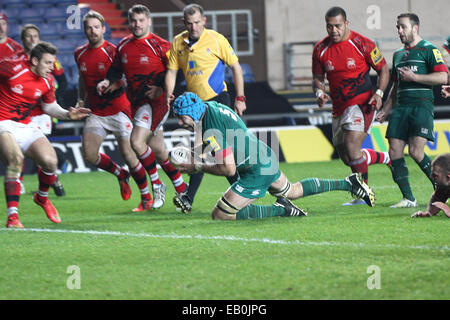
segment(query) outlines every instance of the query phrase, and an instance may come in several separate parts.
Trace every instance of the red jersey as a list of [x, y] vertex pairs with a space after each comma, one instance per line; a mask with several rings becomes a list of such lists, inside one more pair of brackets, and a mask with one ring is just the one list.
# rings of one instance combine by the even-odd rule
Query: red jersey
[[[54, 64], [54, 68], [52, 74], [52, 76], [59, 76], [63, 74], [64, 74], [64, 70], [62, 66], [59, 61], [57, 58]], [[44, 112], [41, 107], [39, 103], [39, 106], [33, 108], [30, 114], [31, 118], [32, 117], [44, 114]], [[29, 59], [29, 58], [26, 54], [24, 57], [25, 59]], [[53, 80], [55, 80], [54, 77]]]
[[166, 68], [168, 61], [168, 52], [170, 49], [170, 43], [167, 41], [151, 33], [143, 39], [137, 39], [131, 34], [120, 41], [117, 47], [117, 52], [113, 64], [114, 69], [122, 71], [125, 75], [127, 82], [127, 94], [134, 109], [146, 103], [151, 102], [144, 94], [148, 89], [147, 85], [154, 85], [163, 87]]
[[364, 104], [369, 100], [373, 93], [372, 89], [372, 85], [369, 74], [370, 67], [379, 72], [386, 62], [383, 56], [373, 41], [351, 30], [348, 40], [337, 43], [333, 43], [328, 36], [316, 44], [313, 51], [312, 62], [312, 71], [314, 75], [326, 75], [329, 83], [331, 97], [333, 106], [332, 110], [333, 116], [340, 116], [348, 106]]
[[47, 79], [39, 76], [31, 71], [29, 62], [22, 59], [17, 60], [3, 60], [0, 64], [0, 120], [13, 120], [19, 122], [26, 123], [30, 123], [30, 113], [40, 99], [45, 103], [51, 103], [55, 102], [54, 87], [55, 85], [52, 77]]
[[0, 60], [7, 59], [17, 59], [22, 58], [26, 55], [25, 54], [23, 47], [18, 43], [12, 39], [8, 37], [5, 43], [0, 43]]
[[93, 114], [100, 116], [107, 116], [122, 112], [130, 116], [130, 103], [126, 96], [124, 87], [119, 88], [113, 92], [99, 96], [96, 89], [98, 83], [103, 80], [106, 76], [107, 71], [112, 63], [116, 52], [116, 47], [112, 44], [105, 40], [102, 46], [95, 48], [91, 48], [88, 43], [75, 49], [74, 57], [79, 69], [80, 74], [83, 78], [88, 97], [88, 104]]

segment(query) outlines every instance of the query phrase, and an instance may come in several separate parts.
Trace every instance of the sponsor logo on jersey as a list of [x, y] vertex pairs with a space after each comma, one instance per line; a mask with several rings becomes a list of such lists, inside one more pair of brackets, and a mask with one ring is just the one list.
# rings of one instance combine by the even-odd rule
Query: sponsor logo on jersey
[[22, 65], [20, 63], [18, 66], [17, 64], [14, 68], [13, 66], [13, 71], [16, 72], [21, 69], [22, 69]]
[[83, 62], [82, 61], [80, 68], [80, 69], [82, 72], [86, 72], [87, 70], [86, 64]]
[[12, 91], [18, 94], [23, 94], [23, 86], [20, 84], [18, 84], [11, 88]]
[[347, 58], [347, 67], [348, 69], [352, 69], [356, 68], [356, 63], [354, 59], [352, 58]]
[[238, 185], [235, 186], [235, 187], [237, 191], [242, 193], [244, 190], [244, 188], [242, 186]]
[[41, 97], [42, 93], [41, 90], [37, 89], [36, 88], [34, 95], [35, 98], [37, 98]]
[[208, 55], [212, 52], [211, 51], [208, 47], [206, 50], [206, 54]]
[[213, 155], [217, 152], [221, 150], [221, 148], [217, 141], [216, 140], [214, 136], [209, 136], [211, 137], [207, 137], [204, 141], [204, 145], [209, 147], [210, 150]]
[[421, 128], [421, 133], [424, 134], [428, 134], [428, 130], [429, 132], [428, 128]]
[[105, 66], [104, 63], [99, 63], [98, 66], [98, 70], [100, 71], [104, 71], [105, 70]]
[[437, 63], [444, 63], [444, 62], [441, 52], [437, 49], [433, 49], [433, 52]]
[[360, 117], [355, 117], [353, 120], [353, 124], [356, 125], [361, 125], [362, 123], [362, 118]]
[[380, 51], [376, 46], [370, 53], [372, 61], [376, 66], [381, 60], [382, 62], [383, 57], [382, 53]]
[[409, 68], [414, 72], [418, 72], [418, 66], [414, 65], [410, 65]]
[[149, 62], [148, 57], [143, 55], [140, 57], [140, 63], [143, 64], [148, 64]]
[[197, 64], [195, 60], [190, 60], [192, 61], [188, 61], [188, 63], [189, 69], [193, 69], [197, 68]]
[[328, 72], [334, 70], [334, 65], [333, 67], [332, 61], [328, 60], [325, 63], [325, 71]]
[[257, 190], [252, 191], [251, 195], [254, 196], [256, 196], [260, 194], [260, 190], [259, 189], [255, 189]]

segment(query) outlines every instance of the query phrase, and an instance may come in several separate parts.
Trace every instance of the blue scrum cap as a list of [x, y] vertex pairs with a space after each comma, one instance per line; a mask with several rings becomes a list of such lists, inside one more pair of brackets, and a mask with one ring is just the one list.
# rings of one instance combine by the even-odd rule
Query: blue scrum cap
[[190, 116], [195, 122], [199, 122], [206, 108], [204, 102], [195, 94], [191, 92], [186, 92], [175, 99], [173, 106], [173, 111], [176, 116], [181, 116], [185, 115]]

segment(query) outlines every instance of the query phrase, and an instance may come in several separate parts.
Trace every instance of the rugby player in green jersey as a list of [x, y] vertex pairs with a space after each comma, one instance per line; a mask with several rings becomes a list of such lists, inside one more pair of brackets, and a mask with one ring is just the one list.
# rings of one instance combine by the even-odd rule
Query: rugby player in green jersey
[[391, 167], [393, 179], [398, 185], [404, 198], [400, 202], [391, 206], [391, 208], [417, 207], [417, 201], [413, 195], [409, 181], [409, 175], [404, 156], [404, 147], [408, 144], [409, 155], [413, 158], [434, 186], [434, 182], [431, 178], [431, 159], [423, 152], [427, 141], [434, 141], [433, 126], [434, 119], [433, 114], [434, 105], [433, 86], [447, 84], [447, 68], [440, 52], [436, 47], [419, 35], [419, 19], [417, 15], [412, 13], [404, 13], [397, 16], [397, 28], [399, 37], [404, 46], [393, 53], [392, 74], [393, 85], [389, 96], [383, 108], [376, 118], [382, 123], [392, 111], [386, 133], [389, 143], [389, 153], [392, 163]]
[[[230, 108], [222, 104], [211, 101], [204, 102], [195, 93], [187, 92], [177, 98], [174, 103], [173, 110], [178, 119], [178, 124], [182, 127], [195, 133], [195, 145], [202, 147], [195, 148], [190, 157], [186, 157], [186, 161], [177, 163], [180, 172], [186, 173], [203, 172], [223, 176], [229, 176], [239, 172], [239, 179], [232, 184], [218, 201], [212, 211], [212, 218], [222, 220], [251, 219], [260, 219], [273, 216], [304, 216], [306, 212], [294, 205], [291, 201], [302, 197], [334, 190], [348, 191], [356, 197], [364, 200], [369, 206], [373, 206], [375, 199], [373, 191], [363, 180], [359, 173], [355, 173], [344, 179], [331, 180], [327, 179], [309, 178], [292, 184], [280, 170], [276, 151], [260, 140], [248, 129], [240, 117]], [[255, 205], [251, 203], [265, 196], [267, 191], [278, 199], [272, 206]], [[206, 160], [199, 157], [200, 153]]]

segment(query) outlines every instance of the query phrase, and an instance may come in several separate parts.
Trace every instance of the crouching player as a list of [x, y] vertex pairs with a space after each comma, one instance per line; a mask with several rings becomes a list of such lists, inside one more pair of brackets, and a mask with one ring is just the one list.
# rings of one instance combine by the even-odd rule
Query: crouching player
[[[187, 162], [177, 164], [182, 173], [192, 173], [202, 171], [211, 174], [225, 176], [233, 176], [238, 170], [239, 180], [232, 184], [218, 201], [212, 212], [212, 218], [222, 220], [251, 219], [260, 219], [273, 216], [302, 216], [308, 214], [290, 201], [303, 197], [334, 190], [344, 190], [365, 201], [369, 206], [373, 206], [375, 199], [374, 194], [370, 187], [365, 184], [360, 174], [355, 173], [344, 179], [333, 180], [313, 178], [309, 178], [292, 184], [280, 170], [277, 157], [272, 149], [253, 134], [246, 126], [242, 120], [233, 110], [222, 104], [213, 101], [203, 102], [195, 93], [187, 92], [177, 98], [174, 103], [173, 112], [177, 117], [179, 125], [195, 134], [196, 146], [202, 141], [205, 155], [213, 154], [215, 162], [201, 161], [199, 157], [192, 157]], [[278, 199], [272, 206], [253, 205], [254, 201], [265, 196], [267, 191]], [[185, 212], [180, 203], [176, 204]]]
[[30, 111], [40, 98], [44, 112], [59, 119], [80, 120], [87, 116], [91, 110], [84, 108], [72, 108], [65, 110], [56, 103], [54, 92], [54, 82], [51, 76], [54, 66], [57, 50], [53, 45], [42, 41], [32, 49], [29, 61], [21, 60], [3, 60], [0, 64], [0, 158], [6, 167], [6, 171], [4, 183], [8, 218], [6, 227], [24, 228], [18, 217], [18, 206], [20, 194], [20, 175], [24, 159], [24, 155], [34, 160], [42, 169], [38, 174], [39, 184], [39, 189], [34, 198], [34, 202], [43, 208], [47, 216], [52, 222], [57, 223], [61, 221], [58, 212], [48, 198], [49, 187], [56, 181], [57, 157], [54, 149], [44, 134], [30, 120]]

